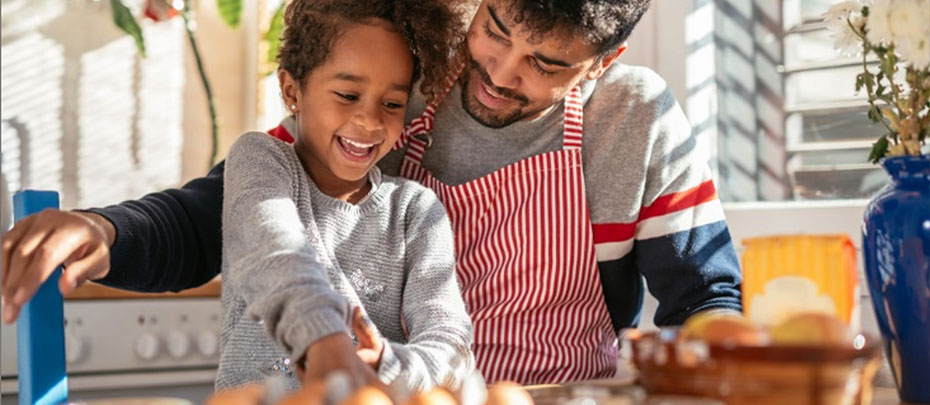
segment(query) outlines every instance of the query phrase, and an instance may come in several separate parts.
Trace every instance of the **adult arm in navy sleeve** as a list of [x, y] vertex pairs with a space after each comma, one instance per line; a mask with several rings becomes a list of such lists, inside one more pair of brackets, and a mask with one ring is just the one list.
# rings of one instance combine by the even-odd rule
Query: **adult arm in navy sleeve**
[[221, 218], [223, 195], [223, 175], [225, 162], [221, 162], [210, 170], [206, 176], [192, 180], [178, 189], [171, 189], [149, 194], [137, 200], [131, 200], [103, 208], [87, 210], [107, 218], [115, 227], [115, 240], [110, 249], [110, 270], [105, 277], [96, 281], [109, 286], [128, 290], [152, 292], [177, 291], [202, 285], [219, 274], [221, 254]]

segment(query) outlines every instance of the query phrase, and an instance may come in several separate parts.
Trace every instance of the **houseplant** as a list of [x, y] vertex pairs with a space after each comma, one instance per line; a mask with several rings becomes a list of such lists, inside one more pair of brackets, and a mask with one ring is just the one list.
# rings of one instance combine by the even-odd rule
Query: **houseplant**
[[[180, 16], [184, 21], [184, 27], [195, 61], [201, 82], [206, 93], [207, 105], [211, 120], [211, 153], [209, 163], [210, 168], [216, 163], [218, 144], [218, 128], [215, 102], [210, 84], [204, 68], [200, 51], [195, 36], [196, 25], [191, 5], [192, 0], [145, 0], [142, 4], [141, 15], [148, 19], [156, 22]], [[111, 7], [114, 23], [123, 31], [132, 37], [141, 56], [145, 57], [145, 44], [142, 30], [133, 13], [123, 0], [110, 0]], [[222, 19], [231, 27], [238, 27], [241, 18], [242, 6], [242, 0], [217, 0], [217, 8]]]
[[889, 175], [889, 184], [868, 203], [863, 224], [863, 253], [871, 298], [885, 346], [885, 352], [894, 374], [900, 398], [909, 402], [930, 403], [930, 389], [926, 373], [930, 366], [930, 157], [926, 152], [926, 140], [930, 125], [930, 0], [853, 0], [835, 4], [824, 16], [824, 22], [834, 34], [837, 47], [845, 53], [861, 57], [863, 70], [856, 78], [855, 89], [867, 93], [869, 119], [883, 127], [883, 134], [874, 144], [868, 159], [883, 166]]

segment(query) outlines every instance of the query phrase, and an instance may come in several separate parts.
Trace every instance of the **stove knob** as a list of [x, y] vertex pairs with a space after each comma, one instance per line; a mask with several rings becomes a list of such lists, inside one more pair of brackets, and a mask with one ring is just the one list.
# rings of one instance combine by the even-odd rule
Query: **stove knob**
[[179, 331], [172, 331], [167, 337], [167, 350], [172, 357], [176, 359], [181, 359], [188, 355], [190, 348], [190, 340], [185, 332]]
[[200, 354], [206, 357], [212, 357], [216, 355], [218, 351], [218, 339], [215, 333], [208, 330], [200, 332], [197, 337], [197, 347]]
[[85, 347], [84, 340], [80, 338], [72, 332], [65, 333], [65, 356], [67, 364], [73, 364], [83, 360], [85, 353]]
[[150, 332], [143, 332], [136, 340], [134, 347], [135, 354], [141, 359], [148, 361], [153, 360], [159, 353], [161, 344], [158, 336]]

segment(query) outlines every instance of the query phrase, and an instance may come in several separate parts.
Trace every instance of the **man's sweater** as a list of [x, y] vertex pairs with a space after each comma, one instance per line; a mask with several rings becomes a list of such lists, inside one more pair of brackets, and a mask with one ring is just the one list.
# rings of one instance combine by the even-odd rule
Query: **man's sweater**
[[438, 385], [457, 385], [473, 368], [471, 324], [460, 294], [454, 272], [454, 257], [451, 228], [443, 207], [431, 191], [410, 180], [382, 177], [377, 166], [370, 173], [371, 192], [356, 205], [323, 194], [304, 170], [293, 147], [258, 131], [241, 136], [231, 149], [226, 163], [223, 215], [223, 294], [224, 314], [217, 390], [261, 380], [286, 358], [300, 359], [311, 342], [333, 333], [348, 332], [353, 307], [362, 307], [378, 332], [389, 341], [382, 354], [377, 374], [387, 384], [401, 375], [410, 388], [423, 389]]

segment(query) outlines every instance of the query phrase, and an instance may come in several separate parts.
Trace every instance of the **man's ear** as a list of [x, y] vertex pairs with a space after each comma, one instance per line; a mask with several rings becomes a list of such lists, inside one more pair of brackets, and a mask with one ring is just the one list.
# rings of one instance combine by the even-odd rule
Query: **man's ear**
[[586, 78], [589, 80], [594, 80], [600, 78], [603, 74], [611, 65], [627, 48], [627, 43], [625, 42], [619, 46], [618, 49], [601, 58], [600, 62], [596, 65], [587, 73]]
[[279, 69], [277, 74], [279, 82], [281, 96], [288, 112], [295, 113], [300, 110], [300, 86], [298, 82], [294, 80], [290, 73], [283, 69]]

